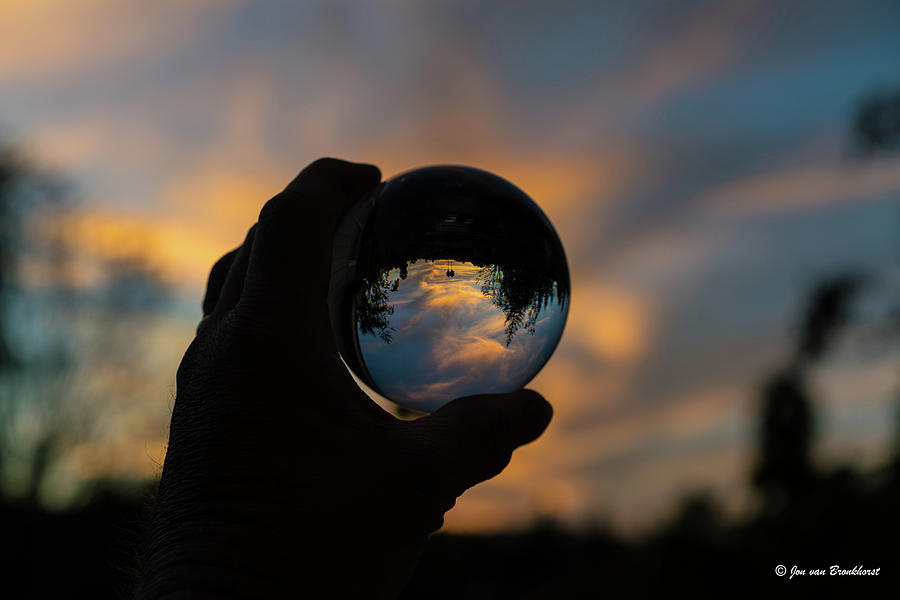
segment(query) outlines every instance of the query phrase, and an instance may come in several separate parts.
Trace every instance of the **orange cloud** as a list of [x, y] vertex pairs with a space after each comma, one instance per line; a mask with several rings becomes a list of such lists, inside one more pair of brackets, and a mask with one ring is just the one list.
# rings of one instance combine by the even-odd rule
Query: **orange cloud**
[[652, 52], [641, 59], [637, 65], [627, 65], [625, 81], [615, 83], [630, 95], [644, 100], [648, 105], [658, 103], [671, 93], [681, 90], [723, 72], [733, 61], [739, 48], [736, 43], [737, 33], [760, 6], [759, 0], [742, 0], [714, 5], [710, 10], [695, 11], [686, 19], [685, 26], [679, 29], [669, 38], [662, 38]]
[[[214, 261], [224, 253], [222, 241], [212, 232], [204, 232], [193, 227], [190, 223], [176, 222], [156, 217], [144, 217], [126, 213], [97, 212], [90, 214], [46, 215], [38, 226], [39, 235], [52, 235], [63, 242], [71, 255], [84, 257], [88, 259], [137, 259], [143, 261], [169, 283], [202, 285]], [[82, 284], [91, 284], [89, 279]]]
[[65, 456], [64, 465], [73, 475], [83, 479], [90, 479], [114, 476], [126, 478], [141, 477], [153, 478], [159, 476], [165, 455], [166, 437], [153, 439], [141, 439], [123, 440], [115, 444], [105, 443], [86, 443], [75, 446]]
[[404, 394], [409, 398], [415, 400], [430, 399], [439, 396], [450, 398], [455, 397], [459, 395], [457, 391], [458, 386], [466, 384], [466, 376], [461, 376], [450, 380], [438, 381], [428, 384], [416, 386], [407, 386], [402, 388]]
[[198, 27], [219, 11], [233, 3], [208, 0], [141, 2], [120, 2], [113, 0], [4, 0], [0, 5], [0, 78], [22, 82], [52, 82], [55, 77], [109, 68], [114, 65], [132, 64], [146, 57], [171, 52], [194, 37]]
[[251, 226], [256, 222], [259, 212], [266, 201], [283, 189], [287, 182], [279, 182], [277, 175], [253, 169], [235, 170], [213, 167], [184, 174], [166, 183], [162, 193], [165, 203], [165, 219], [173, 225], [179, 223], [221, 240], [224, 245], [217, 250], [218, 256], [240, 244]]
[[567, 334], [585, 348], [600, 362], [631, 363], [640, 358], [650, 342], [652, 313], [646, 299], [634, 291], [608, 284], [587, 283], [574, 288]]
[[[725, 427], [736, 427], [750, 407], [737, 386], [700, 388], [635, 411], [616, 412], [614, 416], [586, 427], [578, 426], [593, 408], [604, 407], [606, 393], [615, 396], [628, 381], [622, 369], [604, 373], [581, 373], [565, 362], [552, 362], [532, 386], [542, 392], [554, 405], [554, 420], [541, 438], [517, 451], [509, 468], [496, 478], [467, 492], [447, 517], [445, 527], [452, 531], [494, 530], [520, 526], [539, 514], [550, 514], [574, 524], [599, 516], [609, 517], [621, 532], [635, 535], [666, 515], [678, 498], [694, 486], [710, 487], [734, 507], [747, 500], [742, 490], [750, 458], [740, 434], [727, 443], [707, 445], [692, 443]], [[663, 439], [670, 449], [651, 450]]]
[[37, 129], [30, 133], [27, 144], [36, 159], [66, 173], [77, 172], [103, 165], [108, 169], [127, 170], [134, 173], [161, 160], [170, 150], [168, 143], [159, 133], [142, 121], [101, 116], [60, 123]]
[[[443, 343], [436, 347], [432, 356], [437, 370], [442, 371], [455, 367], [462, 366], [481, 372], [487, 371], [491, 372], [493, 367], [501, 367], [501, 361], [506, 364], [515, 359], [517, 352], [515, 348], [508, 348], [497, 340], [471, 335], [453, 337], [443, 340]], [[499, 373], [495, 377], [503, 379]]]
[[611, 518], [615, 529], [625, 536], [636, 537], [648, 532], [661, 520], [670, 517], [684, 495], [700, 490], [714, 494], [723, 503], [727, 513], [738, 514], [752, 502], [752, 497], [744, 484], [752, 458], [744, 446], [736, 444], [729, 447], [714, 448], [677, 455], [659, 455], [650, 460], [635, 463], [611, 475], [591, 477], [588, 493], [596, 500], [595, 513]]
[[388, 176], [419, 166], [430, 164], [462, 164], [490, 171], [507, 179], [522, 189], [548, 214], [552, 221], [562, 220], [572, 213], [581, 213], [585, 207], [595, 207], [611, 201], [614, 193], [627, 183], [635, 175], [637, 158], [627, 152], [569, 153], [557, 149], [525, 148], [512, 144], [498, 142], [505, 137], [500, 133], [492, 134], [487, 131], [470, 138], [466, 148], [444, 148], [428, 141], [414, 142], [408, 147], [396, 147], [374, 146], [364, 154], [381, 167], [384, 174]]

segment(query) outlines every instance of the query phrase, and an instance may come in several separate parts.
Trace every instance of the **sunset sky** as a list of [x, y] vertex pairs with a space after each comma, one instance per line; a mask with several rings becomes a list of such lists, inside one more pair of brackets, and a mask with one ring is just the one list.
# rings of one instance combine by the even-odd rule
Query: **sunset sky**
[[[508, 178], [531, 196], [552, 220], [568, 253], [573, 293], [567, 330], [555, 355], [531, 385], [555, 405], [555, 419], [542, 439], [520, 450], [502, 476], [466, 493], [446, 519], [448, 531], [485, 531], [521, 526], [540, 513], [572, 522], [605, 518], [623, 532], [638, 531], [668, 514], [685, 491], [710, 488], [737, 510], [752, 501], [745, 482], [751, 465], [758, 385], [787, 358], [807, 294], [820, 278], [857, 267], [888, 274], [900, 255], [900, 155], [860, 159], [850, 138], [854, 111], [868, 94], [900, 87], [900, 4], [889, 2], [595, 2], [497, 2], [156, 0], [0, 0], [0, 138], [71, 181], [80, 209], [47, 217], [80, 255], [142, 257], [158, 270], [176, 294], [163, 311], [134, 318], [145, 348], [128, 368], [143, 377], [140, 388], [95, 390], [92, 397], [116, 407], [103, 435], [79, 445], [66, 463], [69, 477], [155, 475], [164, 448], [175, 369], [194, 331], [208, 268], [219, 256], [239, 244], [263, 204], [317, 156], [332, 156], [379, 165], [385, 178], [413, 167], [446, 162], [475, 166]], [[820, 417], [818, 458], [867, 464], [884, 457], [893, 429], [900, 370], [896, 353], [866, 361], [834, 356], [813, 381]]]

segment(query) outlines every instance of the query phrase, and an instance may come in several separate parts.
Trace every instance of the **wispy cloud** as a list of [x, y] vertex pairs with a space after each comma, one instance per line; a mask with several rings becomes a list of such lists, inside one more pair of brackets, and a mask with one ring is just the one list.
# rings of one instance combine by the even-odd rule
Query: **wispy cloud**
[[853, 161], [807, 164], [784, 169], [777, 169], [753, 176], [732, 181], [710, 191], [703, 199], [704, 208], [715, 215], [737, 218], [754, 216], [811, 211], [840, 204], [853, 203], [880, 198], [887, 194], [900, 194], [900, 159], [892, 157], [869, 161]]
[[8, 0], [0, 3], [0, 78], [8, 82], [35, 84], [57, 82], [60, 78], [69, 79], [103, 70], [132, 67], [138, 63], [151, 61], [163, 54], [169, 55], [189, 44], [200, 28], [219, 12], [234, 3], [226, 1], [194, 0], [179, 2], [170, 0], [148, 3], [107, 0]]

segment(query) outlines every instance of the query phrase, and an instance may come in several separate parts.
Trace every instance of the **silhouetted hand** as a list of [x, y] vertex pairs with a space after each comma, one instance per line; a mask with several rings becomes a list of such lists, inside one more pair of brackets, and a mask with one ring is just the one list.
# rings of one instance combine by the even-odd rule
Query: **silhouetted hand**
[[414, 421], [399, 421], [372, 402], [359, 388], [341, 362], [333, 338], [326, 304], [334, 229], [345, 211], [381, 179], [377, 167], [323, 158], [307, 167], [286, 189], [268, 202], [241, 247], [223, 257], [212, 269], [204, 302], [204, 319], [178, 370], [176, 399], [171, 421], [169, 443], [138, 592], [138, 597], [279, 597], [283, 596], [383, 598], [397, 596], [409, 578], [429, 534], [442, 526], [443, 515], [465, 489], [502, 471], [515, 448], [536, 438], [547, 426], [553, 410], [538, 394], [530, 391], [458, 399], [433, 414]]

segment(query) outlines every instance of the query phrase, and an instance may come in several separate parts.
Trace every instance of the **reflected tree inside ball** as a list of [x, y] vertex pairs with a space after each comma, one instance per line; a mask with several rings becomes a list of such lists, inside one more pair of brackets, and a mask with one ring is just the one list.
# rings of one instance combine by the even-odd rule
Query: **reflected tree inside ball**
[[545, 214], [523, 191], [500, 177], [478, 169], [456, 166], [434, 166], [408, 171], [381, 184], [351, 210], [336, 232], [329, 306], [338, 348], [347, 365], [361, 381], [383, 396], [408, 409], [430, 413], [454, 398], [476, 394], [509, 392], [525, 386], [545, 364], [560, 340], [567, 316], [570, 293], [569, 273], [562, 244]]

